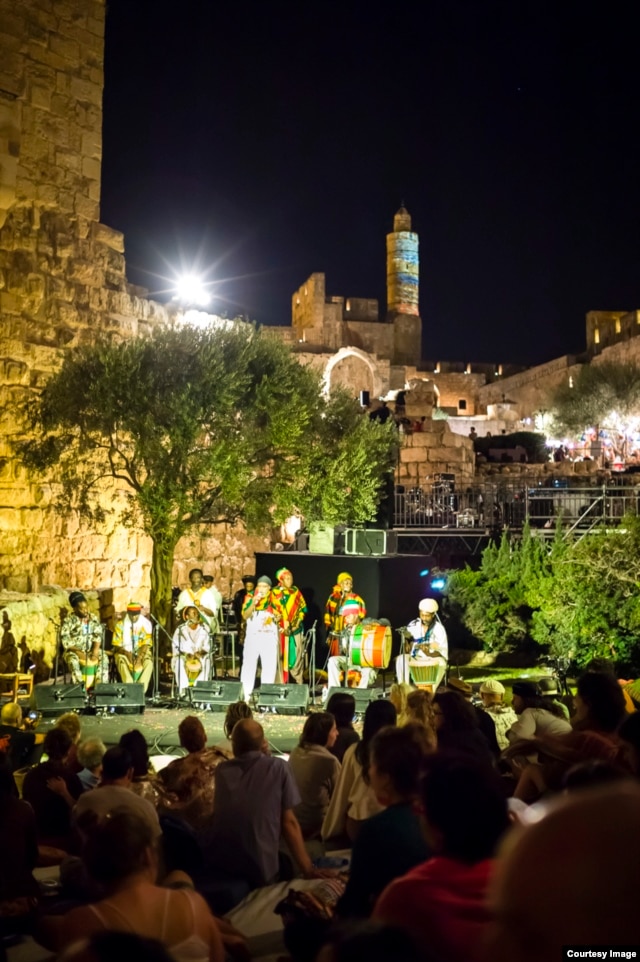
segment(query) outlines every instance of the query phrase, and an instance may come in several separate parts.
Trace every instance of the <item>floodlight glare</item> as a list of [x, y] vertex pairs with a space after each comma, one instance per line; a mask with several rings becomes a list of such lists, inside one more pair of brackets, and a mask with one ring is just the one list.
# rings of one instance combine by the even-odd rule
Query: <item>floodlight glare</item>
[[433, 590], [440, 591], [444, 589], [446, 585], [446, 579], [441, 577], [432, 579], [431, 583], [431, 587]]
[[197, 305], [203, 307], [209, 303], [211, 298], [210, 294], [207, 290], [204, 283], [201, 278], [193, 274], [186, 274], [179, 277], [176, 283], [175, 292], [175, 299], [186, 305]]

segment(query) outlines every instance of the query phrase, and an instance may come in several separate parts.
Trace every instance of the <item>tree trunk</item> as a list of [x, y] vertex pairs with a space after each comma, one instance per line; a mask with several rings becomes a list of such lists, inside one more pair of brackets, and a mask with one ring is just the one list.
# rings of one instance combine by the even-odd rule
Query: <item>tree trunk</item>
[[152, 614], [166, 631], [171, 634], [172, 569], [175, 544], [170, 545], [166, 542], [160, 543], [154, 539], [153, 544], [150, 577], [151, 590], [150, 595], [150, 606]]

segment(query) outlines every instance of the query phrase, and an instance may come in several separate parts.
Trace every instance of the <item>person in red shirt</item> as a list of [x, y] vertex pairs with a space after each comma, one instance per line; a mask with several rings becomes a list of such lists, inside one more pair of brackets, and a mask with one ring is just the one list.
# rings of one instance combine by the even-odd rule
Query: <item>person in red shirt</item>
[[425, 759], [420, 792], [420, 800], [425, 836], [434, 856], [392, 882], [382, 893], [375, 904], [373, 917], [382, 922], [402, 927], [429, 949], [429, 956], [449, 962], [474, 962], [481, 959], [483, 940], [491, 920], [485, 897], [494, 868], [494, 851], [509, 825], [506, 801], [499, 777], [487, 764], [453, 754], [438, 753]]

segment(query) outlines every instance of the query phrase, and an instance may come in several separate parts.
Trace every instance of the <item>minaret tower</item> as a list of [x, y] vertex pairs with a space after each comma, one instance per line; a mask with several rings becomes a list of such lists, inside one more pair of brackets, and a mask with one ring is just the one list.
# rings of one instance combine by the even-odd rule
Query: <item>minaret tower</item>
[[401, 206], [394, 217], [393, 232], [387, 235], [387, 321], [394, 323], [394, 363], [416, 365], [421, 361], [421, 321], [419, 311], [419, 235], [411, 230], [411, 217], [405, 207]]

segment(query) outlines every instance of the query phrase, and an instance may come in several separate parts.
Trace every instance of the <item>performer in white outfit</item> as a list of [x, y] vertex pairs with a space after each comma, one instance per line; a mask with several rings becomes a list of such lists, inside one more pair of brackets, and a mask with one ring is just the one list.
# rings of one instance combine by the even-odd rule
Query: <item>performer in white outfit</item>
[[221, 597], [218, 592], [206, 587], [203, 582], [203, 571], [197, 567], [189, 572], [190, 586], [180, 592], [176, 606], [177, 613], [181, 617], [184, 610], [188, 605], [195, 605], [200, 614], [202, 619], [210, 629], [211, 634], [216, 634], [219, 629], [219, 621]]
[[260, 576], [257, 581], [254, 594], [247, 594], [243, 608], [242, 615], [246, 623], [243, 664], [240, 675], [245, 701], [250, 700], [255, 684], [258, 660], [261, 664], [261, 683], [274, 684], [277, 675], [279, 652], [279, 637], [278, 614], [272, 603], [271, 594], [272, 581], [266, 576]]
[[433, 664], [438, 669], [433, 685], [434, 692], [445, 676], [448, 656], [448, 642], [446, 630], [437, 616], [438, 604], [434, 599], [427, 598], [419, 602], [419, 617], [411, 622], [403, 629], [405, 636], [405, 653], [396, 658], [396, 674], [398, 683], [408, 683], [412, 681], [410, 674], [410, 661], [415, 660]]
[[376, 677], [376, 669], [354, 666], [350, 659], [350, 645], [354, 628], [362, 619], [362, 607], [359, 600], [350, 597], [341, 605], [340, 612], [343, 626], [340, 638], [340, 654], [330, 657], [328, 661], [328, 689], [341, 686], [341, 673], [354, 669], [361, 673], [357, 688], [368, 688], [374, 684]]
[[210, 636], [208, 627], [203, 622], [197, 608], [189, 604], [183, 611], [184, 622], [174, 632], [172, 643], [173, 656], [172, 661], [172, 667], [181, 695], [198, 680], [208, 680], [210, 676], [211, 659], [210, 654]]

